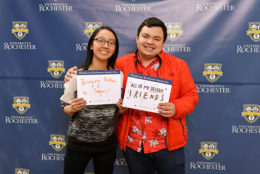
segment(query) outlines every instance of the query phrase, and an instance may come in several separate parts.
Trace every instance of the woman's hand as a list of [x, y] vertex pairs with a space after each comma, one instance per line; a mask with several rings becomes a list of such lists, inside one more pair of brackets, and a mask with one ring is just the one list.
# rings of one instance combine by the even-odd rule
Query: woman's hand
[[118, 110], [117, 109], [117, 114], [115, 115], [120, 115], [127, 111], [129, 109], [122, 106], [123, 102], [123, 100], [124, 99], [120, 98], [117, 104]]
[[64, 107], [64, 112], [71, 116], [72, 116], [77, 112], [81, 110], [85, 107], [87, 103], [85, 99], [83, 98], [76, 98], [74, 99], [73, 99], [71, 104]]
[[86, 105], [87, 103], [85, 99], [83, 98], [77, 98], [73, 99], [71, 104], [71, 108], [73, 112], [78, 112], [78, 111], [83, 109]]

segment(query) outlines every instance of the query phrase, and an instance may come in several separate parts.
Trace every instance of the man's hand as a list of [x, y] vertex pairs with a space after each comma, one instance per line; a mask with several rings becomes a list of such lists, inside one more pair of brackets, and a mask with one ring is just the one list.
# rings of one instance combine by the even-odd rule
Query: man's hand
[[64, 81], [67, 82], [72, 78], [72, 74], [76, 74], [76, 70], [78, 70], [78, 68], [79, 67], [75, 66], [71, 68], [67, 71], [67, 72], [65, 76]]
[[160, 115], [164, 117], [173, 117], [175, 115], [176, 109], [174, 104], [172, 103], [159, 103], [157, 109], [158, 107], [159, 113]]

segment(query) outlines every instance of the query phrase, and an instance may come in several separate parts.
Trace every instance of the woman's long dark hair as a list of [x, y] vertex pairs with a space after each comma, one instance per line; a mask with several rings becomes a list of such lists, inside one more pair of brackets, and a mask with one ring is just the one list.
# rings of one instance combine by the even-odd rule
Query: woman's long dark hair
[[92, 34], [89, 40], [87, 50], [87, 55], [86, 59], [84, 63], [80, 68], [84, 70], [88, 70], [88, 69], [91, 64], [93, 60], [93, 50], [90, 49], [90, 48], [93, 43], [95, 36], [102, 30], [107, 30], [113, 33], [116, 39], [116, 46], [114, 54], [108, 59], [107, 65], [107, 69], [114, 69], [115, 64], [118, 54], [119, 48], [119, 44], [118, 39], [116, 34], [113, 30], [113, 29], [107, 26], [102, 26], [98, 28], [92, 33]]

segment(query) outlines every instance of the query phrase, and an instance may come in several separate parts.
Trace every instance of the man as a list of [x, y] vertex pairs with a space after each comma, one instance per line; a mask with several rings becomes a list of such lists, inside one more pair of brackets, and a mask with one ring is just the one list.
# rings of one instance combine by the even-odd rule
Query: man
[[185, 117], [193, 111], [198, 101], [198, 96], [195, 84], [187, 65], [183, 60], [163, 52], [163, 47], [167, 37], [167, 29], [164, 23], [158, 18], [152, 17], [147, 19], [139, 26], [136, 38], [137, 50], [135, 53], [129, 54], [117, 59], [116, 68], [121, 70], [124, 74], [124, 83], [123, 87], [125, 90], [128, 74], [129, 72], [136, 73], [172, 80], [172, 88], [169, 101], [168, 103], [160, 103], [158, 106], [159, 114], [128, 108], [118, 119], [116, 125], [116, 134], [119, 146], [124, 153], [128, 166], [130, 174], [162, 174], [185, 174], [185, 164], [184, 147], [187, 141], [187, 130]]

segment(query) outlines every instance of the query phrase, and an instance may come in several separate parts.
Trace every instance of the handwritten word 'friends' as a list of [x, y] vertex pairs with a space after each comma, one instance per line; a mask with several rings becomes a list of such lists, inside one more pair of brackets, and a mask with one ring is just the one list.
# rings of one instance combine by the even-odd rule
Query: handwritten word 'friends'
[[161, 95], [161, 93], [155, 92], [146, 92], [134, 90], [129, 90], [128, 97], [137, 98], [147, 99], [148, 101], [148, 99], [152, 100], [156, 100], [163, 101], [164, 99], [164, 95]]

